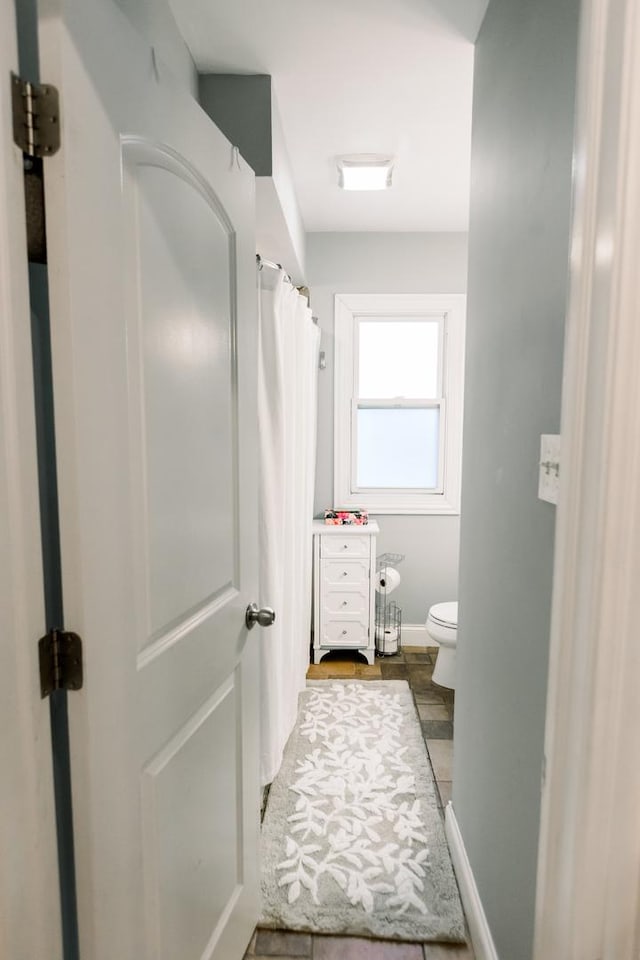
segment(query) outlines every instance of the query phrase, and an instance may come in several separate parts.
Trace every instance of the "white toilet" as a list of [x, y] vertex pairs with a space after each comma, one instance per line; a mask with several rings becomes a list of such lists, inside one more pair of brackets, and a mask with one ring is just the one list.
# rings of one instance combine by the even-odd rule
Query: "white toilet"
[[440, 645], [433, 674], [433, 682], [444, 687], [455, 689], [455, 672], [458, 614], [458, 601], [436, 603], [429, 610], [426, 622], [426, 629], [429, 636]]

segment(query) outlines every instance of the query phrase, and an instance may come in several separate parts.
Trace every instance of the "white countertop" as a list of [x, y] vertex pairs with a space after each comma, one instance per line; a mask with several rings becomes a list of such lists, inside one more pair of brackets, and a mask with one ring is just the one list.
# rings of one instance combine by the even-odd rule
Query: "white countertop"
[[314, 519], [313, 524], [313, 534], [325, 534], [345, 536], [360, 535], [375, 535], [379, 534], [379, 528], [378, 523], [374, 520], [369, 520], [368, 524], [364, 525], [350, 524], [339, 525], [325, 524], [324, 520], [318, 519]]

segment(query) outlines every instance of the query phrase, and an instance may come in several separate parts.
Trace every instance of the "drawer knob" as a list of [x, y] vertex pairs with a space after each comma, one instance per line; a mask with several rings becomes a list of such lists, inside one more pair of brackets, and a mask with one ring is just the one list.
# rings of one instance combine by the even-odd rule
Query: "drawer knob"
[[346, 635], [347, 634], [347, 630], [345, 629], [342, 630], [342, 635]]
[[342, 606], [346, 606], [348, 605], [348, 601], [347, 600], [343, 600], [342, 602]]
[[348, 576], [348, 571], [343, 571], [342, 575], [343, 577]]
[[347, 545], [346, 543], [342, 545], [342, 549], [345, 550], [349, 549], [348, 548], [348, 543]]

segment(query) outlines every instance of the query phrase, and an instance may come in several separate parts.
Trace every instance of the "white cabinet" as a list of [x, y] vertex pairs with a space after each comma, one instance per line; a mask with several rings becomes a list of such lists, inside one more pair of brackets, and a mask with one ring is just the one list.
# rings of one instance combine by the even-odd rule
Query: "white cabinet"
[[331, 649], [358, 649], [372, 665], [375, 657], [374, 594], [377, 523], [371, 522], [365, 526], [331, 526], [315, 520], [313, 529], [314, 533], [314, 638], [313, 659], [315, 664]]

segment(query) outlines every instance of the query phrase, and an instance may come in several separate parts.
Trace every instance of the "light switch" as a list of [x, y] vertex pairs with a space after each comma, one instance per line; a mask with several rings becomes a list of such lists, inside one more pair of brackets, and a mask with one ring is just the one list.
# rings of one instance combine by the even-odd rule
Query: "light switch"
[[558, 500], [560, 465], [560, 435], [541, 435], [539, 470], [539, 479], [538, 498], [544, 501], [557, 504]]

